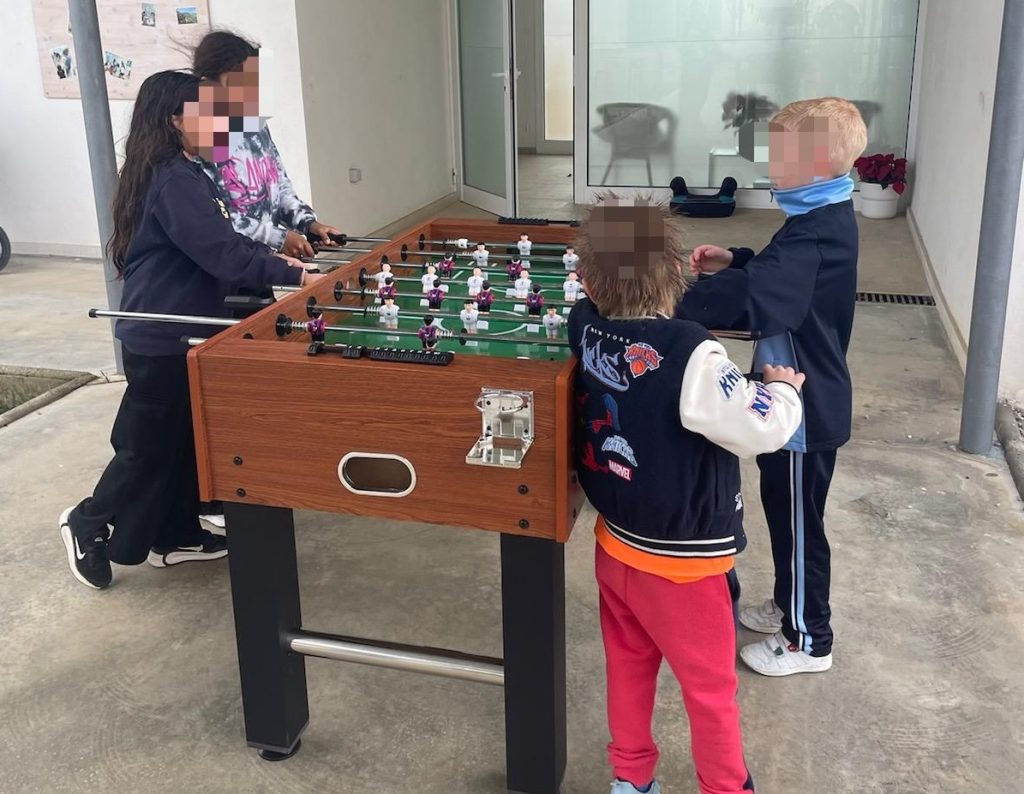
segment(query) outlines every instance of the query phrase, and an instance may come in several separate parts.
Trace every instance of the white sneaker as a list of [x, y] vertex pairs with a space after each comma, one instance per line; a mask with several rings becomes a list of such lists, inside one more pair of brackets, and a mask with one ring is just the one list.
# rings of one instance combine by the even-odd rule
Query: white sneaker
[[[642, 790], [637, 788], [631, 783], [617, 779], [612, 784], [611, 790], [610, 794], [641, 794]], [[659, 784], [655, 779], [645, 794], [661, 794], [661, 789]]]
[[225, 529], [226, 525], [224, 514], [220, 513], [221, 514], [204, 514], [199, 516], [200, 520], [221, 530]]
[[739, 612], [739, 621], [744, 627], [760, 633], [773, 634], [779, 631], [782, 627], [783, 613], [777, 606], [772, 598], [768, 598], [762, 604], [744, 607]]
[[825, 672], [832, 667], [832, 656], [815, 657], [799, 650], [786, 639], [780, 631], [770, 637], [758, 642], [746, 645], [740, 651], [740, 656], [746, 665], [756, 672], [766, 676], [778, 677], [801, 673]]

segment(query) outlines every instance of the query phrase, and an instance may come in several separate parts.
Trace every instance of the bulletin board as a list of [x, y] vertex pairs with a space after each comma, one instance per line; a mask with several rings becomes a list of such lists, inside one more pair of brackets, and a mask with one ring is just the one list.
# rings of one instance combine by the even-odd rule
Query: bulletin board
[[[190, 50], [210, 29], [207, 0], [153, 0], [149, 2], [126, 0], [96, 0], [108, 93], [110, 99], [134, 99], [142, 82], [153, 73], [164, 70], [186, 68], [190, 65]], [[67, 0], [32, 0], [44, 95], [53, 98], [79, 98], [80, 92]]]

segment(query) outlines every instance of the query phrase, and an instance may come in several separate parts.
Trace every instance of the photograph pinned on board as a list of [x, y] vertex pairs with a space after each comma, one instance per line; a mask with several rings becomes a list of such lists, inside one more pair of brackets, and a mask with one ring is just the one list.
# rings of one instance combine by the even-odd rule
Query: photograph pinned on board
[[109, 51], [104, 51], [104, 68], [109, 75], [118, 79], [127, 80], [130, 78], [133, 62], [132, 58], [125, 58]]
[[141, 3], [141, 22], [142, 26], [152, 27], [156, 27], [156, 6], [152, 3]]
[[58, 79], [66, 79], [75, 76], [76, 72], [69, 46], [60, 46], [50, 49], [50, 55], [54, 65]]
[[176, 11], [177, 21], [179, 25], [198, 24], [198, 14], [196, 6], [182, 6], [175, 9]]

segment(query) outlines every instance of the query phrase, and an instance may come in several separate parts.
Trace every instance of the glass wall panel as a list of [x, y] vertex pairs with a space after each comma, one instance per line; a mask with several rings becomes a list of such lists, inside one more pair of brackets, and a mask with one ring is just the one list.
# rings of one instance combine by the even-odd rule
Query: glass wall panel
[[718, 186], [725, 176], [734, 176], [742, 187], [767, 187], [766, 166], [756, 164], [752, 131], [777, 109], [794, 100], [829, 95], [840, 95], [858, 104], [869, 127], [869, 151], [905, 153], [919, 0], [589, 0], [589, 185], [666, 186], [673, 176], [682, 175], [691, 187]]
[[505, 126], [505, 102], [504, 75], [506, 68], [503, 43], [505, 0], [459, 0], [458, 11], [463, 162], [463, 180], [466, 185], [500, 197], [506, 197]]

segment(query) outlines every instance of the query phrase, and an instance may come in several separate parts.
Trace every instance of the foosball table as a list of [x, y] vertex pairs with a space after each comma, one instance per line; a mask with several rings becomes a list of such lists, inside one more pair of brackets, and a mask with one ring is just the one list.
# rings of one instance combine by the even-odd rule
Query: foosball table
[[[562, 257], [574, 231], [566, 226], [435, 219], [388, 240], [344, 237], [317, 257], [321, 268], [337, 263], [329, 277], [289, 293], [189, 351], [189, 364], [201, 497], [225, 502], [231, 581], [247, 742], [270, 761], [295, 753], [309, 718], [304, 657], [309, 655], [504, 685], [507, 786], [513, 792], [552, 794], [560, 789], [566, 758], [564, 549], [583, 499], [572, 464], [574, 360], [567, 345], [563, 319], [572, 303], [564, 289], [568, 271]], [[301, 623], [293, 509], [425, 522], [500, 533], [504, 653], [500, 659], [310, 631]], [[474, 266], [491, 285], [493, 303], [477, 307], [470, 295]], [[528, 260], [531, 285], [525, 292], [510, 262]], [[451, 483], [480, 498], [453, 499]], [[520, 257], [517, 244], [528, 234], [531, 253]], [[423, 405], [430, 405], [431, 423], [423, 422]]]

